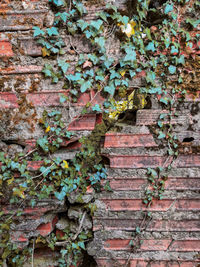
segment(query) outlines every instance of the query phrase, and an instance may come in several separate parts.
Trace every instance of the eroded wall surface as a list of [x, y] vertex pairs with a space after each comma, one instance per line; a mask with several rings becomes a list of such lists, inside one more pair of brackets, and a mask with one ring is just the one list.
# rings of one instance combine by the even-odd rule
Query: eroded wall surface
[[[94, 258], [98, 266], [125, 266], [128, 258], [131, 267], [138, 266], [166, 266], [197, 267], [200, 263], [199, 255], [200, 245], [200, 223], [199, 219], [200, 201], [200, 97], [198, 89], [196, 96], [187, 95], [184, 103], [180, 104], [178, 110], [179, 116], [173, 118], [173, 124], [180, 143], [180, 154], [175, 161], [166, 181], [162, 200], [155, 200], [148, 209], [152, 214], [152, 218], [145, 227], [145, 231], [141, 237], [142, 243], [138, 249], [132, 251], [129, 245], [137, 226], [142, 224], [143, 213], [146, 209], [142, 201], [147, 183], [146, 168], [151, 167], [162, 166], [166, 160], [166, 149], [162, 146], [162, 142], [156, 139], [152, 132], [152, 128], [156, 123], [162, 109], [153, 97], [150, 101], [151, 107], [137, 111], [133, 116], [131, 123], [126, 121], [118, 122], [114, 131], [107, 132], [102, 142], [102, 154], [107, 158], [108, 178], [113, 192], [104, 191], [95, 195], [97, 208], [92, 219], [86, 219], [84, 225], [85, 229], [93, 228], [94, 238], [87, 246], [88, 254]], [[60, 104], [59, 93], [65, 94], [61, 84], [53, 84], [43, 76], [42, 71], [44, 63], [53, 64], [54, 59], [43, 58], [41, 49], [33, 39], [32, 26], [47, 27], [52, 26], [54, 16], [48, 5], [48, 1], [11, 1], [0, 1], [0, 121], [1, 150], [11, 155], [16, 152], [28, 152], [35, 147], [35, 140], [43, 134], [37, 122], [45, 108], [48, 112], [53, 109], [61, 110], [66, 121], [76, 116], [84, 105], [94, 97], [94, 92], [83, 94], [74, 105]], [[40, 235], [47, 236], [53, 232], [58, 233], [70, 222], [61, 217], [65, 214], [73, 221], [72, 228], [77, 229], [80, 212], [76, 204], [76, 198], [72, 196], [70, 200], [72, 207], [64, 202], [53, 199], [39, 200], [34, 208], [27, 206], [22, 206], [22, 214], [13, 228], [11, 236], [12, 240], [22, 248], [28, 245], [30, 238], [36, 238]], [[78, 137], [89, 134], [101, 120], [100, 114], [87, 114], [69, 125], [68, 129], [76, 132], [76, 138], [63, 145], [57, 155], [70, 160], [79, 149]], [[195, 47], [188, 55], [186, 79], [188, 88], [192, 85], [194, 66], [192, 62], [196, 62], [195, 69], [197, 86], [200, 85], [199, 47]], [[48, 248], [36, 248], [34, 253], [35, 261], [34, 266], [56, 266], [55, 253]], [[80, 53], [88, 53], [91, 48], [83, 42], [80, 36], [76, 36], [73, 40], [73, 44]], [[67, 58], [76, 62], [77, 58], [73, 51], [67, 35], [65, 49], [68, 53]], [[118, 54], [118, 43], [110, 40], [110, 52], [116, 58]], [[94, 18], [96, 12], [104, 7], [89, 6], [88, 19]], [[2, 210], [9, 212], [16, 208], [5, 201], [1, 205]], [[140, 86], [144, 83], [143, 74], [133, 81], [134, 86]], [[88, 192], [85, 202], [94, 197], [93, 192]], [[29, 166], [34, 170], [38, 168], [37, 164]], [[200, 33], [200, 28], [195, 28], [194, 33]], [[124, 4], [120, 2], [116, 5], [126, 8]], [[97, 96], [96, 103], [103, 100]], [[31, 266], [30, 262], [23, 266]]]

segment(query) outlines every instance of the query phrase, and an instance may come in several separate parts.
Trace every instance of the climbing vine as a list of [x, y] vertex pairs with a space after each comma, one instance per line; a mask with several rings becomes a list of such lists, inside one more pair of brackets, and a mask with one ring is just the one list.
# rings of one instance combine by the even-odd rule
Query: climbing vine
[[[177, 103], [184, 99], [186, 92], [183, 88], [184, 79], [183, 69], [195, 46], [199, 46], [199, 34], [191, 36], [190, 31], [198, 26], [200, 22], [197, 18], [182, 18], [185, 7], [196, 14], [199, 7], [199, 1], [175, 0], [165, 1], [159, 8], [155, 8], [151, 0], [140, 0], [133, 2], [133, 9], [128, 12], [120, 10], [114, 5], [110, 3], [106, 4], [104, 11], [99, 12], [93, 20], [89, 20], [87, 8], [81, 1], [48, 0], [50, 5], [55, 14], [53, 26], [45, 29], [34, 27], [33, 35], [42, 48], [42, 56], [47, 59], [43, 69], [44, 77], [51, 79], [52, 83], [61, 83], [66, 93], [60, 94], [60, 105], [73, 103], [79, 100], [80, 95], [93, 92], [93, 97], [79, 113], [75, 121], [86, 113], [103, 113], [103, 123], [97, 125], [91, 135], [79, 139], [82, 145], [80, 150], [73, 159], [67, 160], [51, 155], [59, 149], [63, 142], [75, 137], [74, 133], [67, 130], [68, 126], [63, 119], [60, 111], [44, 111], [40, 122], [45, 134], [37, 140], [35, 149], [26, 154], [19, 154], [10, 158], [6, 153], [0, 152], [1, 169], [0, 180], [0, 195], [4, 203], [8, 202], [17, 207], [13, 214], [0, 213], [0, 249], [2, 256], [0, 264], [6, 262], [12, 266], [19, 266], [33, 253], [35, 243], [45, 243], [53, 250], [58, 247], [60, 252], [59, 266], [76, 266], [79, 261], [88, 241], [92, 239], [92, 230], [83, 231], [82, 226], [86, 213], [92, 215], [95, 209], [92, 199], [85, 202], [84, 197], [89, 189], [99, 192], [102, 188], [102, 180], [106, 179], [107, 175], [100, 152], [101, 137], [112, 127], [119, 118], [120, 114], [144, 108], [148, 105], [148, 97], [154, 98], [163, 107], [163, 111], [158, 118], [156, 127], [151, 128], [159, 143], [166, 148], [166, 160], [163, 165], [156, 168], [148, 168], [147, 173], [148, 183], [144, 198], [144, 203], [148, 208], [154, 199], [162, 199], [167, 172], [178, 155], [178, 139], [174, 132], [173, 121], [177, 115], [176, 111]], [[22, 250], [11, 242], [10, 235], [11, 224], [22, 214], [24, 204], [34, 207], [37, 200], [53, 197], [63, 202], [75, 193], [75, 202], [82, 205], [83, 213], [79, 221], [80, 225], [76, 234], [72, 233], [69, 227], [63, 230], [64, 234], [61, 238], [53, 233], [47, 238], [40, 236], [35, 239], [30, 240], [30, 246]], [[138, 226], [129, 245], [136, 250], [140, 245], [140, 238], [152, 214], [146, 211], [142, 225]], [[81, 36], [88, 46], [91, 53], [80, 53], [73, 43], [73, 36]], [[145, 85], [138, 87], [131, 81], [138, 77], [143, 77]], [[38, 162], [37, 174], [33, 175], [30, 167], [32, 162]], [[71, 60], [66, 49], [66, 37], [70, 46]], [[109, 45], [116, 40], [116, 55]], [[104, 189], [112, 190], [107, 182]], [[95, 101], [100, 96], [103, 101]]]

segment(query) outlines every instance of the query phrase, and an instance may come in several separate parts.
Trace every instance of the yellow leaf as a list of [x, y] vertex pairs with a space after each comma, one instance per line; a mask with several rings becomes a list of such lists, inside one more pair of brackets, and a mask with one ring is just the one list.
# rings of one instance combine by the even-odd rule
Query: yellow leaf
[[50, 131], [50, 126], [48, 126], [45, 131], [46, 133]]
[[68, 162], [64, 160], [63, 159], [63, 163], [62, 167], [67, 169], [68, 168], [69, 168]]
[[42, 49], [42, 55], [43, 57], [51, 55], [50, 54], [50, 53], [44, 46]]
[[133, 21], [131, 21], [126, 25], [120, 25], [122, 32], [124, 32], [127, 36], [127, 37], [131, 38], [130, 37], [135, 34], [135, 32], [134, 28], [136, 25], [137, 24]]
[[16, 196], [20, 197], [24, 199], [25, 197], [23, 190], [21, 190], [17, 188], [13, 188], [13, 195]]
[[9, 185], [14, 181], [14, 177], [12, 178], [8, 180], [7, 181], [8, 186]]
[[46, 240], [40, 236], [38, 236], [35, 242], [37, 243], [35, 244], [40, 243], [41, 243], [45, 244], [46, 242]]
[[121, 71], [120, 72], [120, 73], [123, 78], [124, 74], [125, 76], [126, 70], [123, 70]]

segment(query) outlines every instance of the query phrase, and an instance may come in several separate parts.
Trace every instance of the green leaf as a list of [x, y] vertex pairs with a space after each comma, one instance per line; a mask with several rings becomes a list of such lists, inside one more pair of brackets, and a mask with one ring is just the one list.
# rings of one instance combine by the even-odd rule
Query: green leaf
[[62, 103], [62, 105], [65, 101], [66, 103], [67, 97], [65, 95], [61, 94], [60, 97], [59, 101], [60, 99], [60, 103]]
[[174, 53], [178, 53], [179, 52], [177, 48], [174, 46], [173, 47], [172, 45], [171, 50], [172, 55]]
[[90, 24], [90, 26], [94, 27], [96, 30], [99, 30], [101, 26], [103, 23], [103, 21], [99, 19], [96, 21], [97, 20], [92, 20]]
[[46, 152], [48, 152], [48, 141], [46, 136], [42, 138], [40, 138], [37, 140], [37, 144]]
[[114, 83], [109, 83], [109, 85], [105, 87], [104, 86], [104, 91], [109, 93], [109, 94], [113, 96], [115, 92], [115, 88]]
[[92, 84], [90, 80], [83, 82], [80, 89], [83, 94], [87, 89], [88, 89], [92, 87]]
[[168, 105], [168, 98], [164, 97], [159, 100], [160, 102], [166, 104], [164, 105]]
[[96, 105], [92, 107], [92, 109], [93, 111], [102, 112], [101, 108], [100, 108], [99, 104], [96, 104]]
[[50, 27], [52, 28], [47, 28], [47, 32], [49, 36], [55, 35], [55, 36], [59, 35], [59, 33], [56, 27]]
[[33, 36], [36, 37], [40, 35], [44, 36], [45, 34], [45, 32], [38, 27], [37, 26], [33, 27], [34, 31], [34, 32]]
[[171, 4], [167, 4], [165, 8], [164, 13], [167, 14], [172, 11], [173, 11], [173, 5]]
[[172, 74], [176, 73], [176, 67], [172, 65], [171, 64], [168, 68], [168, 69], [171, 75]]
[[50, 3], [52, 3], [58, 7], [64, 6], [65, 5], [65, 1], [63, 0], [49, 0]]
[[146, 48], [146, 51], [150, 51], [155, 52], [155, 47], [153, 42], [151, 42], [146, 46], [145, 50]]
[[68, 17], [69, 17], [68, 13], [66, 12], [61, 12], [63, 13], [59, 12], [58, 13], [54, 15], [57, 17], [60, 17], [64, 23], [65, 22], [66, 22]]
[[78, 28], [79, 26], [83, 32], [86, 28], [87, 28], [89, 24], [83, 20], [81, 19], [77, 21]]
[[152, 40], [151, 33], [151, 32], [149, 28], [145, 28], [144, 33], [147, 35], [148, 39]]
[[166, 135], [162, 132], [160, 130], [158, 137], [158, 139], [162, 139], [165, 138]]
[[62, 70], [64, 75], [66, 73], [69, 67], [69, 64], [64, 61], [65, 60], [58, 59], [58, 65]]
[[136, 59], [136, 54], [135, 49], [131, 47], [126, 47], [128, 48], [125, 48], [126, 55], [124, 59], [124, 61], [135, 61]]
[[85, 250], [85, 245], [83, 241], [79, 241], [78, 244], [79, 247]]
[[177, 60], [177, 64], [181, 64], [184, 65], [185, 63], [185, 59], [184, 55], [181, 55]]
[[105, 44], [105, 38], [103, 37], [95, 37], [94, 42], [95, 40], [96, 45], [97, 44], [102, 48], [104, 48]]

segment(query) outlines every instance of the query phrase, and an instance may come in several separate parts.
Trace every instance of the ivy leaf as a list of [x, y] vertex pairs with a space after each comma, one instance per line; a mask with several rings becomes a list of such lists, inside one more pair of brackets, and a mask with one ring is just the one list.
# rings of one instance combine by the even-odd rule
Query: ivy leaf
[[83, 241], [79, 241], [78, 244], [79, 247], [85, 250], [85, 245]]
[[49, 0], [50, 3], [52, 3], [58, 7], [64, 6], [65, 5], [65, 1], [63, 0]]
[[102, 18], [106, 23], [107, 21], [107, 13], [103, 12], [99, 12], [98, 14], [100, 18]]
[[173, 11], [173, 5], [171, 4], [167, 4], [165, 8], [164, 13], [167, 14], [172, 11]]
[[185, 22], [191, 24], [195, 29], [200, 23], [200, 19], [196, 20], [194, 19], [188, 18], [185, 20], [187, 21]]
[[54, 16], [59, 17], [61, 18], [63, 22], [66, 22], [68, 17], [69, 17], [68, 13], [66, 12], [61, 12], [63, 13], [59, 12]]
[[95, 40], [96, 45], [97, 44], [102, 48], [104, 48], [105, 44], [105, 38], [103, 37], [95, 37], [94, 42]]
[[162, 98], [161, 97], [160, 102], [165, 104], [166, 106], [168, 103], [168, 99], [166, 98]]
[[115, 87], [113, 83], [110, 83], [108, 86], [104, 87], [104, 91], [109, 93], [109, 94], [113, 96], [115, 91]]
[[52, 28], [48, 28], [47, 31], [48, 35], [50, 36], [55, 35], [55, 36], [59, 35], [59, 33], [56, 27], [50, 27]]
[[135, 48], [129, 47], [127, 48], [125, 48], [126, 54], [125, 59], [124, 57], [124, 61], [132, 61], [136, 60], [136, 53], [134, 49]]
[[61, 201], [64, 200], [65, 196], [66, 196], [66, 192], [63, 190], [59, 193], [60, 192], [55, 192], [54, 194], [57, 199]]
[[162, 139], [165, 138], [166, 135], [162, 132], [160, 130], [158, 137], [158, 139]]
[[92, 84], [90, 80], [83, 82], [80, 89], [83, 94], [87, 89], [91, 88]]
[[92, 109], [93, 111], [102, 112], [101, 108], [100, 108], [99, 104], [96, 104], [96, 105], [92, 107]]
[[48, 152], [48, 141], [46, 136], [42, 138], [40, 138], [37, 140], [37, 144], [46, 152]]
[[185, 59], [184, 55], [181, 55], [177, 60], [177, 64], [181, 64], [184, 65], [185, 63]]
[[45, 32], [38, 27], [37, 26], [33, 27], [34, 31], [34, 32], [33, 36], [36, 37], [40, 35], [44, 36], [45, 34]]
[[60, 103], [64, 104], [63, 103], [67, 100], [67, 97], [65, 95], [61, 94], [60, 97]]
[[46, 169], [43, 165], [40, 169], [41, 174], [42, 172], [43, 177], [46, 177], [51, 171], [51, 170], [48, 166]]
[[[114, 70], [110, 70], [111, 76], [110, 74], [110, 78], [111, 80], [115, 78], [120, 78], [120, 77], [119, 73]], [[122, 74], [122, 76], [123, 76], [123, 75]]]
[[13, 188], [13, 195], [16, 196], [17, 196], [24, 199], [25, 198], [24, 191], [23, 189], [15, 188]]
[[69, 67], [69, 64], [67, 63], [63, 60], [58, 59], [58, 65], [62, 70], [64, 75], [66, 73]]
[[145, 28], [144, 33], [147, 35], [148, 39], [152, 40], [151, 33], [151, 32], [149, 28]]
[[77, 21], [77, 24], [81, 29], [83, 31], [87, 28], [89, 24], [83, 20], [81, 19]]
[[171, 75], [172, 74], [176, 73], [176, 67], [172, 65], [171, 64], [168, 68], [168, 69]]
[[155, 52], [155, 47], [153, 42], [150, 42], [146, 47], [146, 51], [150, 51]]
[[96, 30], [99, 30], [101, 26], [103, 23], [103, 21], [99, 19], [97, 21], [93, 20], [92, 22], [91, 20], [90, 26], [94, 27]]
[[45, 75], [45, 77], [51, 77], [52, 75], [52, 69], [51, 65], [47, 64], [45, 64], [45, 66], [43, 70], [42, 71]]
[[173, 47], [172, 45], [171, 50], [172, 55], [174, 53], [178, 53], [178, 49], [174, 46]]

